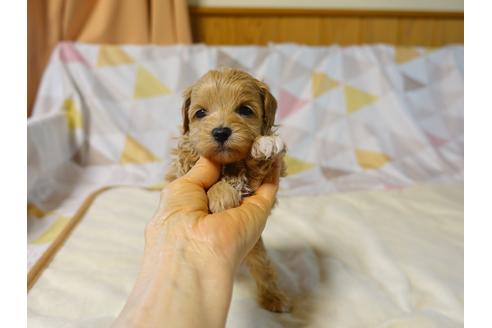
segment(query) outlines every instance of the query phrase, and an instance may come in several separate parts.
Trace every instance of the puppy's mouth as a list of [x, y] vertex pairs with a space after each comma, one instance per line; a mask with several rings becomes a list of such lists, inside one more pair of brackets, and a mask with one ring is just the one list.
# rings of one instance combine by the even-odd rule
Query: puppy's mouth
[[234, 149], [227, 145], [223, 143], [218, 143], [216, 148], [216, 152], [219, 153], [227, 153], [234, 152]]
[[233, 147], [225, 143], [218, 143], [208, 152], [208, 156], [223, 164], [235, 162], [241, 160], [242, 154], [240, 150]]

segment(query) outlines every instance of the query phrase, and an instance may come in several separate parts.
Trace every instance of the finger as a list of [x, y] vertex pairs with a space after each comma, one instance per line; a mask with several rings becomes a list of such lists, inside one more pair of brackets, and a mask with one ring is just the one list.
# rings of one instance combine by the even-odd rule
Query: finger
[[188, 173], [183, 176], [186, 180], [200, 186], [205, 189], [209, 188], [219, 179], [221, 167], [217, 164], [204, 157], [200, 157], [196, 163], [191, 169]]
[[270, 173], [266, 177], [263, 184], [258, 188], [255, 194], [244, 199], [239, 207], [229, 209], [217, 215], [223, 214], [227, 215], [232, 220], [236, 220], [239, 226], [246, 227], [252, 238], [256, 240], [263, 230], [271, 210], [275, 202], [279, 179], [281, 162], [274, 164]]

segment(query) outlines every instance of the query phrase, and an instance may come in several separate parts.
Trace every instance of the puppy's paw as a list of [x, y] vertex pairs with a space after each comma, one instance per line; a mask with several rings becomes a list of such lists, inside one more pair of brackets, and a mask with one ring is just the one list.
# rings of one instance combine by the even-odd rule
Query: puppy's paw
[[270, 291], [270, 292], [266, 291], [259, 296], [259, 302], [262, 307], [267, 310], [272, 312], [283, 313], [289, 312], [293, 309], [290, 301], [288, 297], [280, 290], [276, 290], [275, 292]]
[[252, 146], [251, 153], [252, 157], [258, 160], [268, 160], [273, 158], [279, 155], [285, 151], [285, 145], [283, 141], [280, 137], [276, 135], [270, 136], [261, 136], [256, 139]]
[[239, 206], [241, 198], [240, 193], [236, 189], [226, 182], [220, 181], [215, 184], [207, 191], [207, 195], [209, 202], [209, 209], [211, 213], [215, 213], [223, 211], [227, 209]]

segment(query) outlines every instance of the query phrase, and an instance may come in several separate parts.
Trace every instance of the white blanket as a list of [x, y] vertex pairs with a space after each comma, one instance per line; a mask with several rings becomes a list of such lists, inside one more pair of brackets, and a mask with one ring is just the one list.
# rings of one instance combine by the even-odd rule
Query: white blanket
[[[255, 285], [245, 269], [237, 276], [227, 327], [271, 327], [463, 327], [463, 184], [449, 184], [445, 185], [423, 185], [399, 190], [346, 193], [312, 197], [283, 197], [274, 211], [264, 233], [264, 238], [270, 253], [281, 273], [282, 284], [295, 300], [295, 308], [292, 314], [274, 314], [259, 308], [254, 299]], [[107, 327], [120, 311], [135, 279], [143, 249], [143, 228], [154, 212], [158, 199], [158, 193], [132, 188], [120, 188], [105, 192], [98, 198], [49, 266], [28, 294], [28, 327]]]
[[265, 81], [278, 101], [276, 123], [280, 125], [279, 133], [288, 145], [287, 163], [288, 175], [283, 181], [282, 195], [287, 196], [405, 187], [418, 183], [463, 181], [464, 153], [463, 124], [463, 46], [450, 46], [435, 49], [381, 45], [342, 47], [312, 47], [289, 44], [273, 44], [263, 47], [153, 46], [117, 46], [62, 43], [54, 51], [40, 87], [32, 117], [28, 120], [28, 253], [27, 266], [30, 273], [43, 254], [48, 254], [83, 202], [91, 193], [103, 187], [116, 185], [151, 186], [162, 182], [181, 122], [182, 91], [210, 69], [225, 66], [240, 68]]

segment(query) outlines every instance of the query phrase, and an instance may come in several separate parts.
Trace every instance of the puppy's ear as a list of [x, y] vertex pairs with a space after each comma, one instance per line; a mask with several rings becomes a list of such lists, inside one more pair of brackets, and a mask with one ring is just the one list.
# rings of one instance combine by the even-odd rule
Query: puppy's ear
[[272, 128], [275, 120], [275, 116], [277, 107], [277, 102], [271, 93], [267, 85], [263, 82], [257, 80], [257, 84], [260, 90], [260, 94], [262, 98], [263, 104], [263, 120], [262, 135], [266, 135], [270, 134]]
[[191, 94], [192, 88], [190, 87], [183, 92], [183, 98], [184, 98], [182, 106], [182, 110], [183, 128], [182, 133], [184, 134], [188, 133], [189, 129], [189, 121], [188, 112], [191, 102]]

